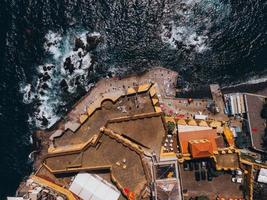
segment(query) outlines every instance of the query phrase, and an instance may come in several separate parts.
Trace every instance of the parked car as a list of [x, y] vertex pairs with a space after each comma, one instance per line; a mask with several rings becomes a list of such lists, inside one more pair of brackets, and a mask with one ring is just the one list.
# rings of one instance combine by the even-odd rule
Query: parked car
[[201, 163], [201, 167], [204, 168], [206, 168], [207, 164], [206, 161], [202, 161]]
[[189, 171], [190, 170], [190, 166], [189, 162], [184, 162], [183, 165], [184, 171]]
[[199, 170], [200, 168], [200, 163], [196, 162], [194, 164], [194, 168], [195, 170]]
[[242, 182], [242, 178], [240, 177], [232, 177], [232, 182], [241, 184]]
[[237, 173], [235, 174], [240, 176], [244, 173], [240, 170], [236, 170], [235, 172]]
[[207, 179], [208, 181], [212, 181], [213, 178], [211, 173], [209, 172], [211, 171], [207, 171]]
[[201, 178], [202, 180], [206, 180], [206, 171], [205, 170], [201, 170]]
[[189, 165], [190, 171], [193, 171], [194, 167], [193, 166], [193, 162], [189, 162]]
[[200, 181], [200, 172], [199, 171], [195, 171], [195, 179], [196, 181]]
[[237, 183], [241, 184], [243, 179], [242, 177], [237, 177], [236, 180]]

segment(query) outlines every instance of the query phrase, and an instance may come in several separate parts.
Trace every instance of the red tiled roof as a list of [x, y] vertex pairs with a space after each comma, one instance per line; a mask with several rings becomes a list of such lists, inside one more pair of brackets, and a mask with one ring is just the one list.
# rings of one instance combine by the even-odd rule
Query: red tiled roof
[[[209, 146], [211, 146], [208, 148], [212, 148], [212, 151], [210, 152], [217, 151], [217, 145], [215, 139], [217, 137], [217, 133], [216, 129], [209, 129], [209, 130], [191, 131], [185, 132], [181, 132], [178, 134], [180, 146], [181, 148], [181, 152], [184, 154], [190, 153], [189, 150], [189, 142], [193, 140], [208, 140], [210, 144]], [[198, 148], [202, 148], [204, 147], [199, 147], [198, 145]]]
[[192, 156], [192, 157], [197, 158], [208, 157], [212, 155], [213, 153], [213, 148], [211, 142], [208, 140], [191, 140], [193, 141], [189, 141], [189, 149]]

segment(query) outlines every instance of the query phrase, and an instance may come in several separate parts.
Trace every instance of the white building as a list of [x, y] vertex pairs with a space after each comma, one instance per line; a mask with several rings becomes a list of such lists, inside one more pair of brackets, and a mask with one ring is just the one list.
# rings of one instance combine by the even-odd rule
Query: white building
[[207, 115], [199, 114], [195, 114], [194, 118], [198, 120], [207, 120], [208, 116]]
[[106, 181], [100, 177], [96, 175], [87, 173], [80, 173], [75, 176], [75, 177], [69, 189], [72, 192], [82, 199], [85, 200], [118, 200], [118, 199], [120, 195], [120, 191], [118, 191], [116, 187]]
[[231, 94], [227, 94], [224, 96], [227, 108], [230, 115], [235, 115], [242, 114], [246, 112], [245, 105], [245, 103], [243, 94], [239, 93], [235, 93]]

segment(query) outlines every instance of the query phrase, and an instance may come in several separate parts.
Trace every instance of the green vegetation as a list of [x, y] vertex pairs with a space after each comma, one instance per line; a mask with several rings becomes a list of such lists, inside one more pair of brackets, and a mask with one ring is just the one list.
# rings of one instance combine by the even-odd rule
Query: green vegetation
[[172, 134], [175, 128], [175, 123], [173, 122], [167, 122], [167, 128], [168, 134]]

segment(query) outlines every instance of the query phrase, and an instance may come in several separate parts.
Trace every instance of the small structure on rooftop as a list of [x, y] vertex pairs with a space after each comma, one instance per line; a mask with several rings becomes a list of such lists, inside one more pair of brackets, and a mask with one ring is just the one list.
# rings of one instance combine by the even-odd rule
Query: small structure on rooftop
[[203, 140], [190, 140], [189, 142], [189, 146], [190, 152], [193, 158], [200, 158], [209, 157], [213, 155], [213, 149], [212, 144], [209, 140], [205, 139], [201, 139]]
[[181, 149], [181, 153], [186, 157], [190, 156], [194, 158], [200, 158], [213, 156], [214, 152], [217, 152], [217, 147], [216, 140], [217, 134], [215, 129], [209, 129], [207, 130], [202, 130], [192, 131], [180, 132], [178, 135]]

